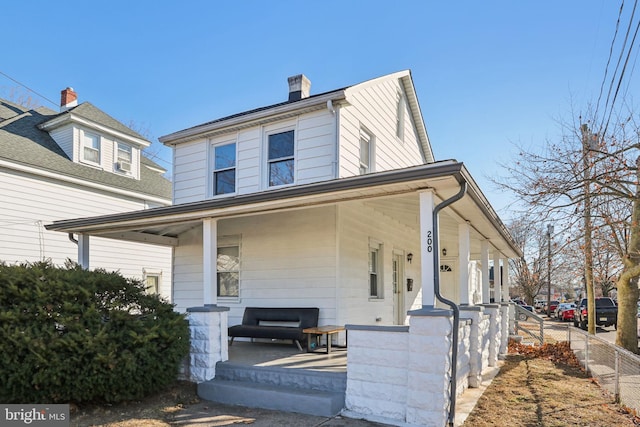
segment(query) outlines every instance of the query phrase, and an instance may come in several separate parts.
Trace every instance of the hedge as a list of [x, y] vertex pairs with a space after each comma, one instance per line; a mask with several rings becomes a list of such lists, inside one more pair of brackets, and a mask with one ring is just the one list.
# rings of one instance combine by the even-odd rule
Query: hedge
[[184, 315], [175, 312], [172, 305], [145, 291], [144, 283], [136, 280], [125, 278], [118, 273], [99, 270], [89, 271], [70, 263], [63, 267], [54, 267], [50, 261], [30, 264], [12, 265], [0, 264], [0, 401], [7, 403], [58, 403], [96, 401], [113, 402], [140, 398], [176, 381], [181, 361], [189, 352], [189, 327]]

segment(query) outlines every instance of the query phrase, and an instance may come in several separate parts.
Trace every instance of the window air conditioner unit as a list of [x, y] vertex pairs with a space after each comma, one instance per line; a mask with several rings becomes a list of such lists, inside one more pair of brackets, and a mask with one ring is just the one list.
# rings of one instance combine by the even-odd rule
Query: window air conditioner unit
[[123, 161], [119, 161], [118, 163], [117, 161], [117, 169], [123, 172], [131, 172], [131, 163], [129, 162]]

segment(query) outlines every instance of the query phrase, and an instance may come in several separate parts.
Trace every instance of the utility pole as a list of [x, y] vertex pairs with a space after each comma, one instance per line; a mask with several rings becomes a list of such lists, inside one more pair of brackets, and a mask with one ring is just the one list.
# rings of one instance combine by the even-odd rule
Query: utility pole
[[551, 258], [551, 238], [554, 231], [554, 228], [552, 224], [548, 224], [547, 227], [548, 252], [548, 258], [547, 281], [547, 315], [551, 318], [551, 308], [550, 304], [551, 300], [551, 267], [552, 263]]
[[592, 224], [591, 217], [591, 195], [590, 191], [591, 177], [591, 166], [589, 160], [589, 151], [593, 148], [594, 136], [590, 131], [586, 124], [581, 124], [582, 142], [583, 166], [584, 196], [584, 217], [585, 261], [585, 285], [587, 293], [588, 327], [589, 334], [595, 335], [595, 302], [593, 272]]

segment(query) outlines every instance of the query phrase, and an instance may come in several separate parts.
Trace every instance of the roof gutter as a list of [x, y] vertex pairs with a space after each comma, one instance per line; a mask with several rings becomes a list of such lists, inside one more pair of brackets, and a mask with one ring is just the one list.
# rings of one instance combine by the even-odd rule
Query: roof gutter
[[[443, 297], [440, 292], [439, 269], [440, 268], [434, 268], [434, 292], [437, 299], [451, 308], [453, 312], [452, 343], [451, 361], [450, 368], [450, 406], [448, 418], [448, 426], [453, 427], [455, 418], [456, 391], [457, 385], [457, 371], [458, 335], [460, 314], [458, 306], [453, 302]], [[436, 267], [439, 265], [440, 256], [439, 241], [438, 215], [441, 210], [459, 200], [463, 198], [467, 191], [467, 181], [463, 180], [460, 186], [460, 190], [457, 194], [435, 206], [432, 214], [434, 234], [434, 252], [436, 255]]]
[[[186, 129], [158, 138], [160, 142], [166, 145], [173, 145], [193, 140], [198, 138], [207, 137], [211, 134], [224, 130], [226, 132], [236, 126], [248, 127], [274, 116], [285, 116], [292, 113], [298, 115], [307, 111], [326, 108], [329, 101], [337, 101], [346, 99], [345, 90], [338, 90], [321, 95], [317, 95], [294, 102], [289, 102], [277, 105], [269, 108], [259, 109], [248, 113], [231, 116], [225, 119], [218, 120]], [[279, 117], [272, 120], [279, 120]]]

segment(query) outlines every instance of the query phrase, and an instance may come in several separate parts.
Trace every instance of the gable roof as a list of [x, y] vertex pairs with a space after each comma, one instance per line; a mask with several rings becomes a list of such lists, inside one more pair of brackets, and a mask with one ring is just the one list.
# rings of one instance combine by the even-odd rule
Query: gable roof
[[160, 142], [169, 145], [173, 145], [205, 137], [211, 137], [223, 132], [228, 132], [235, 127], [242, 128], [263, 122], [273, 121], [276, 115], [278, 120], [300, 114], [325, 108], [328, 102], [336, 103], [343, 102], [349, 102], [349, 93], [360, 90], [368, 85], [375, 84], [383, 80], [394, 79], [399, 79], [403, 86], [423, 152], [427, 163], [435, 161], [418, 101], [410, 71], [404, 70], [353, 85], [314, 95], [299, 100], [282, 102], [238, 113], [217, 119], [163, 136], [159, 138]]
[[[167, 201], [171, 200], [171, 183], [157, 172], [162, 167], [141, 155], [140, 181], [73, 162], [47, 132], [41, 129], [42, 125], [67, 113], [59, 113], [44, 107], [33, 109], [27, 109], [0, 98], [0, 166], [18, 166], [34, 168], [47, 172], [107, 187], [159, 198]], [[76, 114], [119, 133], [127, 132], [130, 137], [147, 141], [143, 137], [121, 124], [115, 125], [117, 121], [90, 104], [84, 103], [72, 109]], [[156, 172], [148, 168], [156, 168]]]

